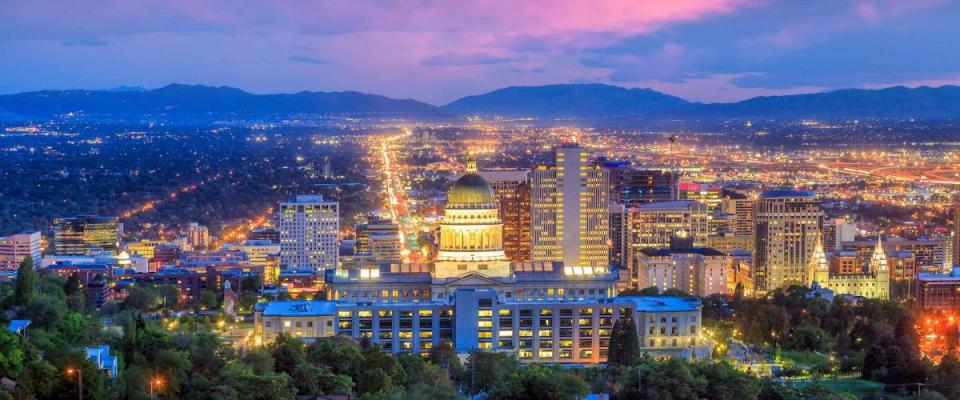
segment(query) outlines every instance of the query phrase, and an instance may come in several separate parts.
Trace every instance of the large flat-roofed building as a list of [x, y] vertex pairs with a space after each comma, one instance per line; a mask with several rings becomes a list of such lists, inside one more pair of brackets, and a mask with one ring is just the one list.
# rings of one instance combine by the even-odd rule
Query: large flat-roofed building
[[31, 257], [35, 265], [39, 264], [41, 257], [41, 234], [38, 230], [37, 232], [28, 232], [11, 235], [4, 237], [0, 237], [0, 270], [8, 270], [17, 269], [22, 261], [27, 257]]
[[335, 201], [325, 201], [321, 195], [297, 195], [295, 198], [280, 204], [277, 221], [280, 234], [281, 258], [282, 263], [292, 268], [308, 268], [319, 272], [324, 269], [334, 268], [338, 267], [339, 243], [339, 203]]
[[255, 331], [257, 343], [269, 342], [275, 339], [278, 335], [283, 334], [294, 337], [311, 338], [329, 337], [335, 335], [336, 304], [332, 302], [320, 301], [302, 301], [292, 300], [265, 303], [259, 306], [255, 313]]
[[756, 290], [761, 293], [796, 284], [801, 285], [807, 283], [807, 272], [811, 256], [816, 246], [815, 242], [821, 240], [821, 230], [823, 215], [819, 202], [812, 192], [789, 189], [776, 189], [764, 192], [756, 205], [754, 216], [755, 232], [755, 241], [753, 257]]
[[118, 254], [122, 233], [122, 224], [114, 217], [107, 217], [91, 215], [85, 215], [69, 218], [57, 218], [53, 220], [54, 240], [54, 255], [92, 255], [105, 252], [114, 254]]
[[[949, 270], [950, 261], [948, 255], [950, 251], [951, 241], [944, 237], [924, 238], [913, 240], [896, 237], [883, 238], [883, 247], [889, 251], [904, 251], [912, 253], [914, 257], [916, 272], [923, 272], [940, 273]], [[863, 261], [869, 260], [877, 241], [875, 240], [842, 241], [840, 245], [843, 250], [856, 252]]]
[[[256, 340], [266, 344], [281, 331], [307, 340], [336, 335], [369, 339], [382, 345], [384, 350], [396, 353], [426, 354], [430, 349], [444, 341], [452, 343], [459, 353], [477, 349], [512, 353], [522, 362], [555, 364], [562, 363], [577, 364], [606, 362], [613, 325], [619, 318], [630, 317], [637, 325], [641, 351], [651, 355], [690, 358], [708, 357], [712, 345], [701, 333], [701, 303], [697, 298], [657, 297], [627, 297], [597, 300], [547, 301], [505, 301], [492, 289], [459, 289], [444, 301], [376, 303], [340, 301], [291, 302], [260, 303], [255, 310]], [[327, 329], [329, 323], [335, 326], [335, 332]]]
[[917, 290], [919, 305], [922, 310], [953, 312], [960, 310], [960, 267], [954, 266], [950, 273], [946, 274], [922, 272], [917, 275]]

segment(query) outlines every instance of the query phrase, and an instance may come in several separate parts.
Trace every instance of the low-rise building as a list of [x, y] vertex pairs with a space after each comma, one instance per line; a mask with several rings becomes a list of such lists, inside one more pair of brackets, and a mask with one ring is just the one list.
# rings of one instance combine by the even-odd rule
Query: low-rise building
[[921, 309], [926, 310], [955, 312], [954, 311], [960, 310], [960, 267], [954, 266], [951, 272], [947, 274], [929, 273], [919, 273], [917, 277], [918, 295], [918, 299]]
[[426, 354], [433, 347], [444, 341], [450, 342], [459, 353], [477, 349], [510, 352], [522, 362], [579, 364], [606, 362], [613, 325], [619, 318], [630, 317], [637, 325], [641, 351], [659, 357], [703, 358], [709, 356], [712, 344], [701, 334], [701, 302], [696, 298], [660, 297], [624, 297], [607, 299], [520, 301], [502, 299], [494, 289], [458, 289], [449, 299], [441, 301], [405, 302], [295, 301], [260, 303], [255, 310], [255, 341], [266, 344], [282, 332], [307, 340], [336, 335], [370, 339], [392, 353]]

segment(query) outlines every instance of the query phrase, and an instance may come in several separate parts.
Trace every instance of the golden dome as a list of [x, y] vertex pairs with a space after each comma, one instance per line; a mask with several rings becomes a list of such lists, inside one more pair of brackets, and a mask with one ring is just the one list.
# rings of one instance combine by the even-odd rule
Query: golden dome
[[475, 209], [498, 208], [496, 197], [494, 191], [487, 181], [476, 172], [468, 172], [457, 180], [448, 193], [446, 208]]

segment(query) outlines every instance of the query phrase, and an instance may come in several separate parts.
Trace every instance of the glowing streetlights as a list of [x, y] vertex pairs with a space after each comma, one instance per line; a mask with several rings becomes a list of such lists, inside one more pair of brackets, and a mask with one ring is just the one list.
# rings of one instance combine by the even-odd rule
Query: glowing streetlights
[[78, 399], [83, 400], [83, 380], [82, 365], [76, 369], [69, 367], [67, 368], [66, 373], [68, 376], [76, 373], [78, 377]]
[[151, 400], [156, 399], [155, 394], [155, 388], [159, 391], [163, 384], [163, 381], [158, 377], [154, 377], [152, 378], [151, 378], [149, 383], [150, 387], [150, 396]]

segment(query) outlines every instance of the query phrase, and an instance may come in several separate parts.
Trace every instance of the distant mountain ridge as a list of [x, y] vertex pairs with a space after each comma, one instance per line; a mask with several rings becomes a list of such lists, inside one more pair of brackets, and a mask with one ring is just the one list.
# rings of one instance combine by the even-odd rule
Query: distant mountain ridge
[[443, 106], [445, 110], [456, 113], [516, 115], [555, 116], [580, 116], [654, 115], [661, 113], [688, 110], [693, 109], [693, 104], [681, 98], [665, 94], [649, 89], [629, 89], [615, 86], [599, 84], [568, 84], [560, 85], [509, 87], [496, 90], [485, 94], [465, 97]]
[[48, 119], [72, 113], [92, 119], [125, 116], [146, 118], [257, 118], [280, 117], [298, 114], [333, 115], [401, 115], [413, 117], [444, 118], [467, 115], [539, 117], [546, 119], [566, 118], [581, 119], [607, 118], [694, 119], [732, 119], [911, 118], [960, 118], [960, 86], [906, 88], [902, 86], [879, 89], [845, 89], [822, 93], [757, 97], [733, 103], [697, 103], [649, 89], [626, 88], [602, 84], [567, 84], [509, 87], [462, 98], [440, 107], [410, 99], [394, 99], [379, 95], [351, 91], [335, 92], [301, 92], [289, 94], [254, 94], [226, 86], [215, 87], [199, 85], [171, 84], [161, 88], [150, 90], [52, 90], [0, 95], [0, 121]]
[[401, 114], [435, 113], [439, 111], [437, 107], [410, 99], [394, 99], [378, 95], [351, 91], [337, 92], [315, 92], [305, 91], [292, 94], [252, 94], [239, 89], [224, 86], [216, 87], [197, 85], [171, 84], [160, 88], [146, 91], [76, 90], [55, 91], [51, 90], [5, 95], [0, 96], [0, 111], [28, 118], [48, 118], [73, 112], [88, 115], [144, 115], [163, 116], [212, 115], [265, 116], [275, 114], [368, 114], [372, 113]]

